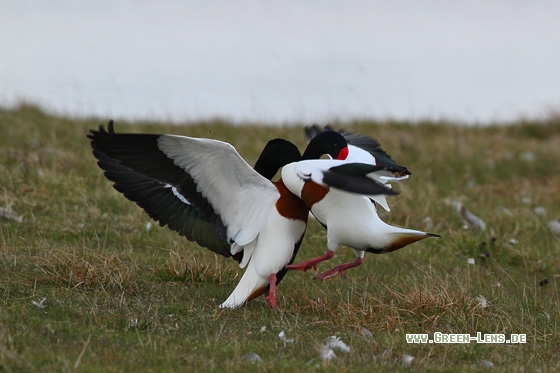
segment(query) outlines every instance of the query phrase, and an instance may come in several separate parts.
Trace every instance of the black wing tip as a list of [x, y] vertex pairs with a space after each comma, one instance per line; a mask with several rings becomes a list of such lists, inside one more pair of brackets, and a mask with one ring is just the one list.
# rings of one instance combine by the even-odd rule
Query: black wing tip
[[427, 233], [427, 236], [435, 238], [441, 238], [441, 235], [432, 233]]
[[98, 135], [114, 134], [116, 133], [114, 129], [114, 120], [110, 119], [107, 125], [107, 129], [106, 131], [104, 125], [100, 124], [97, 130], [93, 129], [91, 129], [89, 134], [86, 136], [90, 139], [94, 140], [94, 138]]
[[412, 173], [404, 166], [399, 165], [395, 163], [387, 152], [382, 148], [380, 143], [378, 140], [366, 135], [354, 133], [341, 128], [336, 129], [329, 123], [321, 127], [319, 124], [315, 123], [312, 125], [305, 127], [305, 133], [308, 141], [319, 133], [326, 131], [334, 131], [343, 135], [350, 145], [354, 145], [363, 149], [373, 154], [377, 162], [379, 162], [378, 155], [372, 153], [377, 153], [388, 158], [392, 164], [388, 164], [384, 162], [378, 163], [388, 171], [395, 173], [399, 176], [412, 175]]
[[[336, 132], [334, 128], [329, 124], [322, 126], [316, 123], [313, 123], [315, 124], [305, 126], [304, 128], [305, 136], [308, 143], [310, 141], [321, 132], [332, 131]], [[342, 134], [344, 134], [339, 131], [338, 132]]]
[[385, 166], [381, 166], [387, 171], [392, 172], [395, 177], [398, 177], [409, 176], [413, 174], [405, 167], [397, 167]]
[[387, 196], [398, 195], [399, 193], [386, 185], [365, 176], [352, 176], [331, 172], [323, 172], [323, 183], [330, 186], [350, 193], [359, 194], [365, 196], [370, 196], [383, 195]]
[[390, 188], [387, 188], [388, 192], [389, 191], [387, 195], [389, 196], [393, 195], [394, 196], [399, 194], [401, 193]]
[[378, 195], [383, 195], [390, 196], [400, 194], [388, 186], [367, 176], [370, 173], [383, 170], [383, 167], [368, 164], [358, 163], [349, 163], [339, 166], [333, 167], [323, 173], [323, 180], [326, 184], [346, 191], [369, 196]]

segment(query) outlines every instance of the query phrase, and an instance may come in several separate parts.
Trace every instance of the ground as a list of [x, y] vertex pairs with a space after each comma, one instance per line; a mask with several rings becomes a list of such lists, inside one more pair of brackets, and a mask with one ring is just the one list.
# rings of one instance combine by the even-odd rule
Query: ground
[[[317, 271], [289, 273], [278, 288], [278, 311], [267, 307], [263, 296], [236, 310], [217, 309], [233, 289], [242, 272], [233, 260], [219, 257], [150, 220], [144, 212], [113, 189], [96, 164], [85, 134], [110, 118], [76, 119], [50, 115], [36, 107], [25, 105], [10, 109], [0, 109], [0, 206], [16, 216], [0, 220], [0, 370], [5, 371], [247, 371], [369, 371], [430, 370], [557, 371], [560, 367], [558, 270], [560, 255], [560, 236], [551, 231], [547, 222], [560, 218], [558, 187], [560, 180], [560, 123], [558, 117], [536, 122], [522, 120], [513, 124], [465, 127], [443, 121], [410, 123], [386, 121], [362, 121], [332, 124], [377, 138], [396, 161], [410, 168], [412, 177], [394, 187], [401, 193], [389, 201], [392, 211], [380, 215], [387, 223], [438, 233], [443, 238], [424, 240], [387, 255], [366, 254], [364, 265], [324, 282], [311, 280], [314, 274], [354, 258], [350, 249], [342, 247], [331, 261], [320, 265]], [[268, 139], [281, 136], [304, 148], [303, 124], [283, 127], [237, 126], [218, 120], [209, 122], [178, 124], [116, 121], [116, 131], [166, 133], [221, 139], [231, 143], [252, 164]], [[431, 338], [437, 333], [526, 335], [526, 344], [407, 344], [406, 334], [425, 333]], [[312, 220], [296, 262], [321, 254], [327, 249], [324, 228]], [[456, 208], [460, 203], [486, 223], [485, 231], [466, 225]], [[321, 358], [330, 336], [337, 336], [350, 350], [333, 347], [334, 359]]]

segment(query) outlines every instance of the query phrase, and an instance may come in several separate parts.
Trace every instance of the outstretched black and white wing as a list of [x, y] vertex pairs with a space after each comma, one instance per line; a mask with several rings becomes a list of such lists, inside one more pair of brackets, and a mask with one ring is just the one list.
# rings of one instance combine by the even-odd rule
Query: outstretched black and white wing
[[92, 130], [89, 136], [94, 154], [108, 179], [114, 182], [114, 187], [145, 210], [153, 219], [207, 248], [226, 257], [237, 254], [241, 246], [250, 244], [257, 236], [279, 196], [277, 189], [270, 181], [260, 175], [249, 166], [231, 145], [217, 140], [201, 139], [172, 135], [115, 133], [111, 121], [107, 131], [101, 126], [98, 131]]
[[[125, 166], [115, 159], [108, 156], [95, 148], [94, 153], [98, 161], [99, 166], [105, 171], [105, 176], [114, 183], [114, 188], [121, 193], [128, 199], [135, 202], [140, 207], [153, 219], [159, 222], [160, 226], [167, 226], [181, 235], [218, 254], [228, 257], [232, 256], [227, 237], [226, 229], [219, 217], [208, 209], [204, 215], [179, 193], [176, 188], [167, 183], [163, 183]], [[235, 258], [241, 262], [241, 254]]]

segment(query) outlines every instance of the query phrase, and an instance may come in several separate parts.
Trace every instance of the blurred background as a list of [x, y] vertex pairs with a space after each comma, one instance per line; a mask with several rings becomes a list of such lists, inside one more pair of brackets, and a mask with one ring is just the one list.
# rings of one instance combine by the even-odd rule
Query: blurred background
[[294, 1], [140, 1], [136, 0], [58, 1], [41, 2], [0, 0], [0, 106], [7, 107], [23, 102], [35, 103], [57, 114], [134, 120], [139, 119], [182, 121], [211, 119], [218, 117], [238, 123], [247, 122], [274, 124], [323, 122], [348, 119], [448, 120], [466, 124], [484, 124], [545, 117], [560, 111], [560, 2], [539, 0], [529, 2], [517, 0], [474, 1]]

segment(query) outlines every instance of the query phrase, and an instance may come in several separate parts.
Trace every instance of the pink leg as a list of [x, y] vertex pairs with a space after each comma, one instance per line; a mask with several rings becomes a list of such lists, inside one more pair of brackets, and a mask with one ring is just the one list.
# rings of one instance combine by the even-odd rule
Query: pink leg
[[266, 295], [265, 294], [265, 299], [269, 304], [271, 308], [276, 309], [278, 308], [276, 300], [276, 283], [277, 281], [276, 274], [271, 274], [269, 278], [270, 278], [270, 287]]
[[295, 270], [306, 271], [312, 268], [316, 270], [316, 265], [321, 262], [330, 259], [334, 256], [334, 252], [329, 250], [324, 255], [310, 259], [306, 261], [296, 264], [287, 265], [286, 268], [290, 270]]
[[362, 264], [363, 260], [361, 260], [363, 259], [358, 257], [352, 262], [339, 265], [329, 270], [315, 276], [314, 279], [325, 280], [332, 277], [336, 276], [338, 274], [342, 275], [345, 270], [356, 267]]

